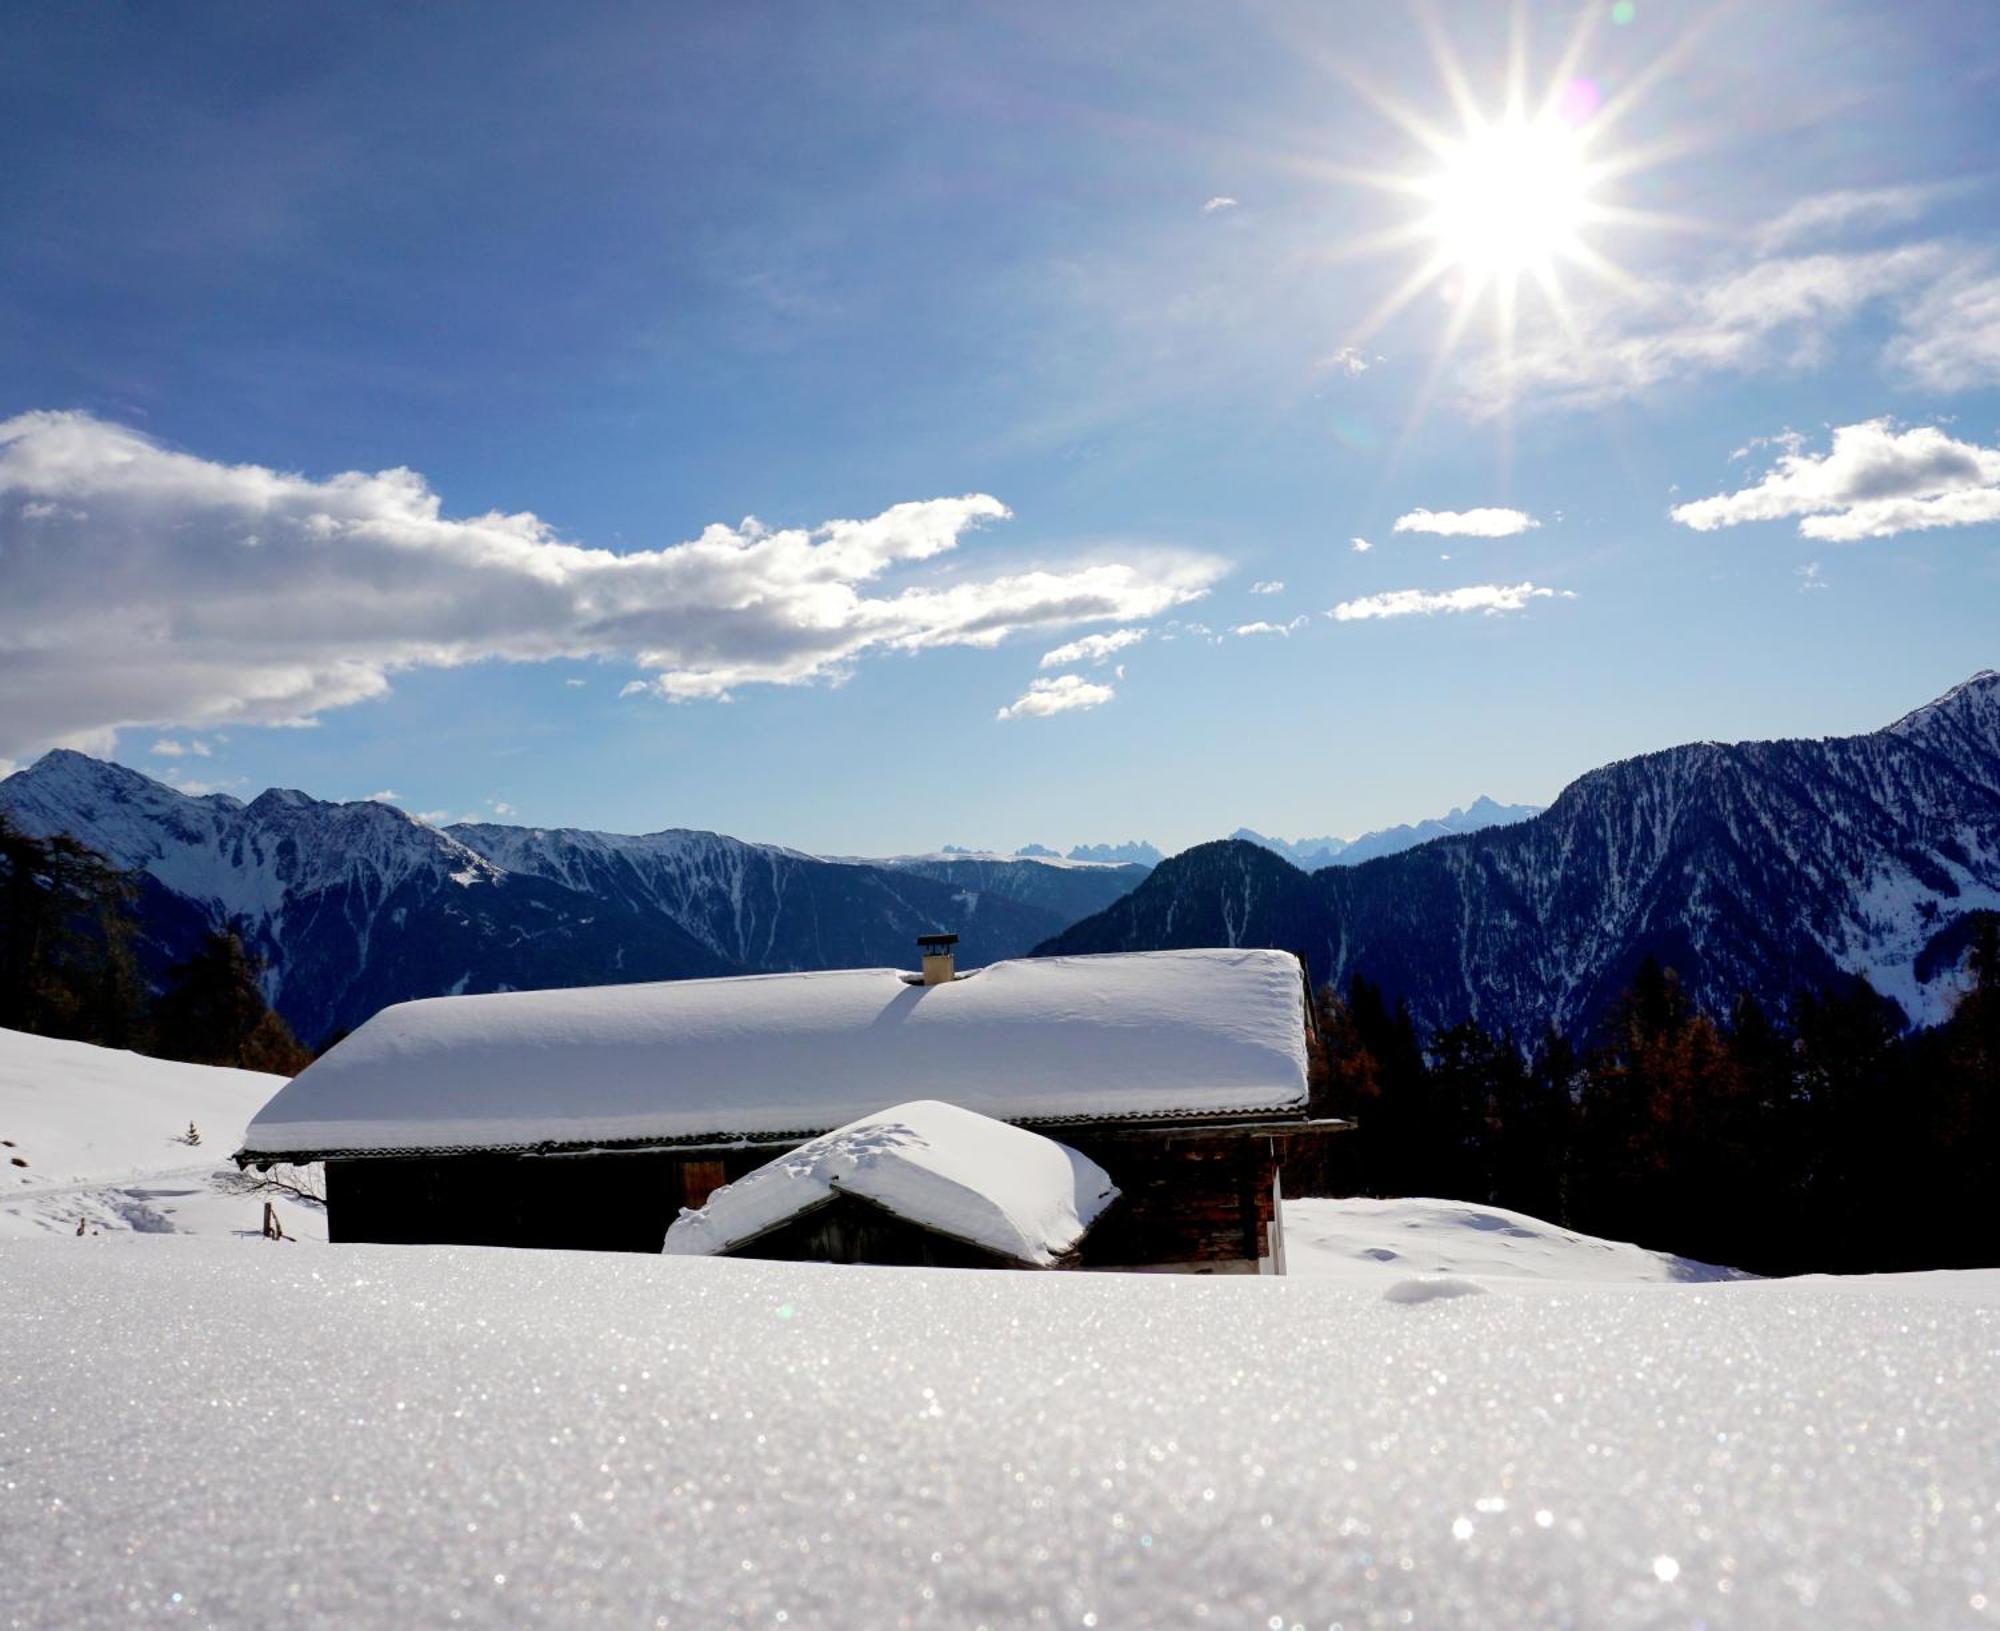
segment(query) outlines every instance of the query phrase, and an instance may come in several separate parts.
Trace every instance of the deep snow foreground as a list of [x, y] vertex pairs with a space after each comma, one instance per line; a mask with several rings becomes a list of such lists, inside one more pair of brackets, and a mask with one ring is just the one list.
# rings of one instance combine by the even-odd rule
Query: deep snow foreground
[[0, 1625], [240, 1625], [1069, 1626], [1958, 1626], [2000, 1618], [2000, 1274], [1419, 1298], [1304, 1282], [930, 1271], [458, 1249], [300, 1248], [128, 1236], [1, 1243]]

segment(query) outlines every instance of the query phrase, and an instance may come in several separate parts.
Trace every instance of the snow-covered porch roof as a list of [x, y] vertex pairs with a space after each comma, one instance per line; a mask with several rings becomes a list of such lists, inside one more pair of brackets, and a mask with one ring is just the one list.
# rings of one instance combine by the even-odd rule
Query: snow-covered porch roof
[[1299, 961], [1283, 951], [1227, 949], [1008, 960], [926, 989], [894, 969], [852, 970], [429, 999], [386, 1008], [281, 1090], [249, 1126], [243, 1160], [482, 1151], [554, 1151], [811, 1137], [898, 1102], [936, 1097], [1004, 1121], [1040, 1123], [1302, 1114], [1306, 1107], [1306, 989]]
[[906, 1221], [1022, 1265], [1048, 1267], [1073, 1251], [1118, 1192], [1102, 1166], [1050, 1138], [945, 1102], [917, 1101], [877, 1112], [806, 1143], [712, 1193], [700, 1210], [685, 1210], [666, 1232], [664, 1250], [671, 1255], [713, 1255], [735, 1251], [844, 1195], [866, 1202]]

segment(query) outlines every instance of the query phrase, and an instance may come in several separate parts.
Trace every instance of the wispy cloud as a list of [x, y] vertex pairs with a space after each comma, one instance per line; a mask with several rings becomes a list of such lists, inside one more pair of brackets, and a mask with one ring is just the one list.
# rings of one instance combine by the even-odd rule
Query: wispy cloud
[[1828, 589], [1829, 585], [1822, 575], [1821, 564], [1814, 560], [1795, 569], [1795, 575], [1799, 580], [1798, 587], [1801, 592], [1823, 591]]
[[1434, 511], [1421, 507], [1396, 519], [1393, 528], [1394, 532], [1491, 538], [1511, 536], [1540, 526], [1540, 521], [1516, 508], [1485, 507], [1462, 511]]
[[[16, 753], [63, 741], [101, 740], [120, 726], [303, 723], [326, 710], [384, 694], [398, 670], [570, 657], [625, 658], [655, 694], [671, 699], [720, 698], [737, 687], [835, 682], [873, 653], [997, 645], [1008, 637], [1143, 620], [1206, 594], [1226, 563], [1183, 551], [1131, 549], [999, 573], [938, 573], [933, 563], [1009, 512], [997, 498], [977, 493], [894, 505], [875, 517], [796, 528], [714, 524], [689, 542], [620, 554], [567, 542], [534, 514], [445, 516], [440, 498], [409, 469], [319, 479], [197, 458], [86, 414], [61, 411], [0, 420], [0, 555], [8, 575], [0, 613], [0, 749]], [[90, 519], [19, 519], [22, 502], [87, 508]]]
[[1349, 541], [1351, 551], [1357, 553], [1366, 553], [1372, 550], [1374, 546], [1367, 538], [1359, 536], [1352, 536]]
[[1214, 214], [1238, 208], [1240, 203], [1236, 198], [1226, 195], [1215, 195], [1206, 200], [1201, 207], [1202, 214]]
[[1283, 623], [1276, 623], [1268, 621], [1254, 621], [1234, 626], [1230, 632], [1237, 636], [1252, 636], [1267, 635], [1286, 636], [1307, 624], [1310, 619], [1302, 615]]
[[1092, 681], [1073, 673], [1032, 679], [1028, 690], [1013, 703], [999, 709], [995, 717], [1000, 720], [1045, 717], [1065, 712], [1096, 708], [1113, 700], [1116, 693], [1111, 685]]
[[365, 795], [365, 801], [393, 804], [399, 804], [404, 796], [392, 789], [384, 789]]
[[1344, 346], [1323, 360], [1320, 366], [1327, 370], [1341, 373], [1351, 378], [1360, 376], [1382, 359], [1362, 352], [1351, 346]]
[[181, 740], [169, 738], [162, 738], [152, 743], [148, 751], [152, 755], [165, 758], [177, 759], [190, 756], [206, 758], [211, 756], [211, 749], [208, 744], [198, 739]]
[[1905, 310], [1901, 331], [1890, 341], [1885, 356], [1891, 367], [1917, 385], [1940, 392], [1970, 391], [2000, 382], [2000, 277], [1968, 270], [1941, 280], [1922, 294]]
[[1273, 595], [1283, 592], [1285, 585], [1282, 580], [1264, 580], [1255, 582], [1251, 585], [1250, 592], [1256, 595]]
[[1927, 368], [1943, 377], [1968, 381], [1990, 377], [1991, 360], [1956, 363], [1923, 341], [1931, 332], [1953, 332], [1982, 311], [1983, 296], [1974, 293], [1970, 313], [1957, 313], [1942, 290], [1978, 289], [1985, 256], [1954, 245], [1919, 243], [1887, 249], [1764, 258], [1705, 278], [1661, 279], [1624, 289], [1616, 298], [1574, 306], [1569, 327], [1544, 326], [1524, 335], [1510, 358], [1492, 352], [1474, 361], [1464, 378], [1467, 404], [1474, 412], [1494, 413], [1522, 397], [1573, 407], [1594, 406], [1659, 386], [1720, 373], [1750, 374], [1815, 366], [1830, 353], [1834, 339], [1870, 307], [1887, 302], [1899, 319], [1899, 332], [1883, 353], [1889, 365], [1921, 381]]
[[1390, 591], [1341, 603], [1328, 614], [1339, 622], [1474, 612], [1491, 615], [1521, 611], [1532, 600], [1547, 598], [1575, 598], [1574, 593], [1525, 582], [1514, 585], [1477, 585], [1442, 591], [1410, 589]]
[[1097, 634], [1086, 635], [1044, 653], [1037, 666], [1045, 669], [1083, 662], [1100, 665], [1117, 652], [1142, 642], [1147, 636], [1147, 630], [1140, 628], [1125, 628]]
[[1767, 224], [1757, 236], [1758, 247], [1766, 253], [1839, 230], [1908, 223], [1918, 218], [1950, 188], [1942, 185], [1912, 185], [1867, 189], [1844, 189], [1802, 198]]
[[1931, 425], [1898, 430], [1890, 419], [1880, 418], [1834, 429], [1829, 452], [1819, 456], [1801, 450], [1784, 452], [1756, 485], [1673, 507], [1672, 520], [1700, 532], [1752, 522], [1799, 517], [1798, 531], [1809, 538], [1840, 542], [2000, 520], [2000, 450], [1957, 439]]

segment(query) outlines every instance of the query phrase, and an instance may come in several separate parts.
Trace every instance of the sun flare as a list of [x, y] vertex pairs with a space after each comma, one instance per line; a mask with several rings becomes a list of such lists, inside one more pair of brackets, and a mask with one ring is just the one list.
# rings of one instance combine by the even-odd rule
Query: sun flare
[[1476, 127], [1449, 148], [1437, 173], [1419, 186], [1431, 209], [1423, 222], [1437, 249], [1460, 273], [1469, 293], [1495, 282], [1509, 282], [1529, 272], [1545, 280], [1556, 261], [1573, 257], [1579, 246], [1579, 232], [1591, 213], [1590, 176], [1581, 135], [1558, 118], [1512, 118]]

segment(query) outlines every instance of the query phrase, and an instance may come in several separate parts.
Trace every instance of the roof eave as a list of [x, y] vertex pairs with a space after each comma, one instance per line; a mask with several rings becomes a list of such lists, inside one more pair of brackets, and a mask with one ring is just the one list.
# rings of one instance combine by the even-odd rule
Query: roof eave
[[[620, 1140], [552, 1140], [484, 1145], [431, 1144], [396, 1147], [336, 1147], [297, 1151], [266, 1151], [247, 1145], [230, 1157], [240, 1168], [306, 1164], [328, 1160], [407, 1159], [485, 1155], [574, 1157], [600, 1154], [683, 1153], [793, 1147], [833, 1130], [830, 1125], [756, 1133], [718, 1131], [669, 1138], [652, 1136]], [[1171, 1132], [1182, 1129], [1249, 1134], [1288, 1134], [1310, 1129], [1331, 1132], [1350, 1130], [1354, 1122], [1340, 1118], [1313, 1118], [1304, 1102], [1214, 1111], [1173, 1113], [1142, 1112], [1112, 1117], [1096, 1114], [1047, 1117], [997, 1118], [1033, 1130], [1059, 1126], [1072, 1134], [1095, 1130], [1124, 1135]]]

